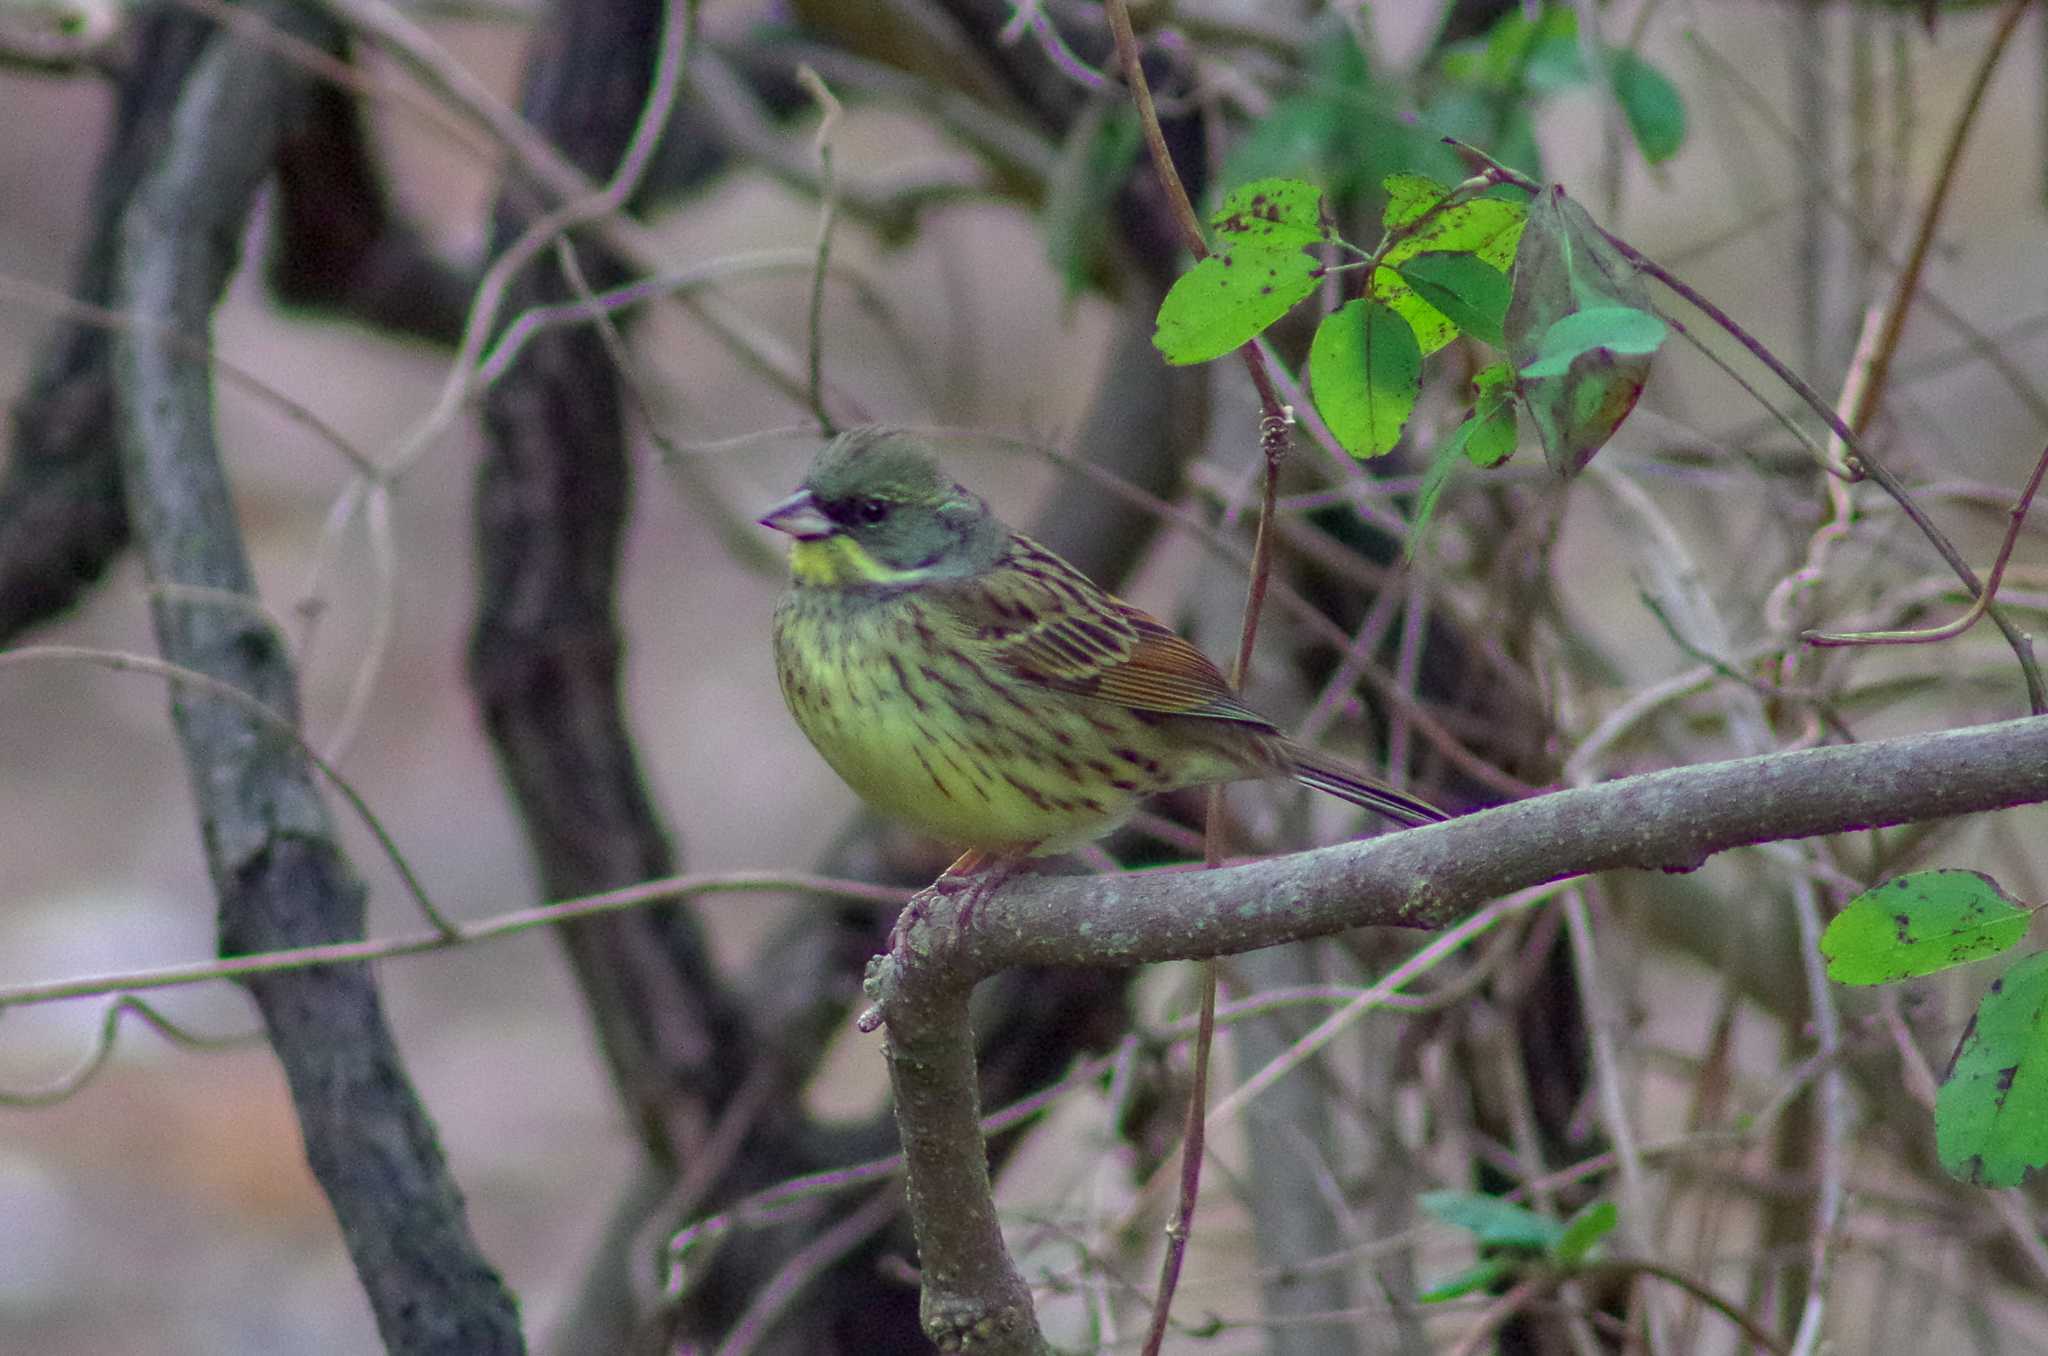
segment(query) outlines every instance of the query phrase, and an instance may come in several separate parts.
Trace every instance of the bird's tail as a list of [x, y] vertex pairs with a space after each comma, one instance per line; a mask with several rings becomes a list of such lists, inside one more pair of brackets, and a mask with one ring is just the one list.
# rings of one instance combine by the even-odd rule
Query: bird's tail
[[1286, 744], [1290, 775], [1301, 784], [1340, 798], [1405, 825], [1423, 825], [1451, 818], [1446, 812], [1414, 796], [1394, 788], [1346, 762], [1290, 740]]

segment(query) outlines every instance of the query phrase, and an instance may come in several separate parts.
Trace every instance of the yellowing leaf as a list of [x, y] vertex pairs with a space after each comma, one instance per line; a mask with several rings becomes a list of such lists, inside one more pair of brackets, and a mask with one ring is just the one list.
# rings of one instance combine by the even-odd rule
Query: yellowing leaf
[[1450, 194], [1448, 188], [1423, 175], [1403, 173], [1386, 176], [1382, 186], [1388, 194], [1388, 203], [1383, 215], [1383, 225], [1389, 230], [1394, 230], [1417, 219]]
[[1366, 294], [1369, 298], [1391, 309], [1406, 321], [1415, 335], [1421, 352], [1426, 356], [1435, 353], [1453, 341], [1459, 332], [1456, 324], [1419, 295], [1396, 271], [1390, 268], [1375, 268]]
[[1527, 218], [1527, 210], [1521, 204], [1503, 199], [1476, 198], [1445, 207], [1389, 248], [1381, 262], [1396, 267], [1422, 253], [1436, 251], [1452, 251], [1472, 254], [1504, 272], [1513, 261]]

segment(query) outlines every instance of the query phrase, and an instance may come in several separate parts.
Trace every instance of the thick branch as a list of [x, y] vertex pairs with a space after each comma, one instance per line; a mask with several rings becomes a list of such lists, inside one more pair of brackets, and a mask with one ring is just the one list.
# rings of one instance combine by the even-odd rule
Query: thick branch
[[1367, 925], [1437, 928], [1455, 921], [1490, 899], [1537, 884], [1610, 868], [1689, 871], [1730, 848], [1984, 812], [2048, 800], [2048, 716], [1986, 726], [1685, 767], [1531, 799], [1430, 827], [1205, 873], [1160, 873], [1093, 879], [1025, 879], [976, 908], [972, 942], [952, 964], [978, 977], [1015, 964], [1144, 963], [1228, 954]]
[[[234, 264], [243, 226], [287, 126], [303, 109], [305, 77], [274, 56], [222, 34], [211, 41], [178, 98], [167, 141], [122, 220], [115, 293], [139, 321], [114, 344], [115, 411], [128, 508], [149, 574], [158, 639], [166, 658], [242, 689], [288, 720], [297, 717], [295, 679], [278, 638], [262, 615], [214, 439], [210, 372], [176, 336], [202, 335]], [[477, 1249], [430, 1124], [407, 1080], [366, 968], [345, 966], [317, 973], [253, 977], [247, 981], [291, 1086], [312, 1171], [329, 1197], [388, 1350], [395, 1353], [509, 1353], [524, 1350], [513, 1300]], [[188, 763], [219, 907], [222, 950], [229, 953], [343, 940], [362, 935], [364, 891], [338, 848], [301, 748], [239, 705], [189, 690], [174, 693], [173, 714]], [[330, 40], [334, 34], [307, 9], [284, 6], [269, 17], [301, 36]]]
[[474, 280], [436, 258], [390, 200], [355, 96], [333, 85], [320, 84], [311, 91], [312, 109], [280, 147], [268, 282], [281, 302], [358, 318], [378, 328], [451, 346], [458, 341]]
[[[30, 385], [15, 405], [13, 454], [0, 485], [0, 643], [59, 613], [78, 599], [129, 540], [112, 425], [111, 338], [106, 328], [78, 318], [59, 321], [46, 341]], [[212, 30], [212, 25], [170, 4], [140, 9], [131, 30], [136, 59], [124, 64], [115, 81], [112, 126], [93, 183], [90, 227], [72, 276], [71, 295], [94, 305], [109, 304], [120, 219], [133, 191], [163, 144], [182, 83]]]
[[1523, 801], [1441, 824], [1219, 870], [1019, 881], [976, 904], [971, 930], [959, 931], [956, 901], [928, 896], [922, 916], [870, 970], [868, 987], [890, 1032], [890, 1069], [907, 1158], [911, 1207], [920, 1242], [928, 1332], [961, 1333], [989, 1324], [984, 1356], [1038, 1351], [1025, 1288], [1003, 1248], [977, 1135], [966, 999], [974, 981], [1013, 965], [1123, 964], [1208, 958], [1369, 925], [1441, 927], [1512, 891], [1589, 872], [1622, 868], [1687, 872], [1730, 848], [1991, 811], [2048, 800], [2048, 716], [1999, 724], [1669, 770]]

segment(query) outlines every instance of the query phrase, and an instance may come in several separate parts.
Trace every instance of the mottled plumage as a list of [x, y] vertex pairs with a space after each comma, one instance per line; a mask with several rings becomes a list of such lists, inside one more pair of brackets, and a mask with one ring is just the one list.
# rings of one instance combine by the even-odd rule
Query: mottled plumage
[[760, 520], [794, 537], [791, 584], [775, 614], [775, 647], [781, 687], [796, 721], [827, 761], [869, 804], [938, 838], [994, 857], [1055, 852], [1100, 836], [1124, 821], [1148, 794], [1255, 777], [1290, 777], [1410, 825], [1440, 820], [1443, 812], [1288, 738], [1236, 696], [1210, 660], [1147, 613], [1106, 593], [1052, 552], [1001, 523], [982, 500], [943, 476], [926, 449], [902, 434], [872, 429], [843, 434], [822, 451], [800, 490]]

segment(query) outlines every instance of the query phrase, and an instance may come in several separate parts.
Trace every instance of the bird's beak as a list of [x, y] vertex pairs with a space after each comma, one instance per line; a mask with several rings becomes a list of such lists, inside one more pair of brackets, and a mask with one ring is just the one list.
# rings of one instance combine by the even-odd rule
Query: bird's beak
[[818, 508], [809, 490], [802, 489], [775, 505], [756, 521], [760, 524], [788, 534], [800, 540], [815, 540], [833, 535], [838, 529]]

